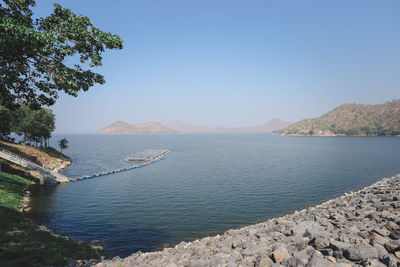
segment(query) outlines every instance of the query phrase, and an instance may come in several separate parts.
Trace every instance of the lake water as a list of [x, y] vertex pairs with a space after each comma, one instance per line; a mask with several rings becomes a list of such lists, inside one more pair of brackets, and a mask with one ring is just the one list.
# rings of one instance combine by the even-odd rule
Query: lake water
[[[262, 221], [319, 203], [352, 190], [357, 190], [382, 178], [391, 176], [400, 172], [400, 138], [392, 137], [287, 137], [269, 134], [164, 134], [144, 135], [66, 135], [71, 144], [66, 152], [73, 160], [73, 164], [62, 173], [72, 178], [103, 170], [114, 169], [128, 165], [123, 160], [127, 155], [150, 148], [165, 148], [171, 151], [164, 160], [139, 169], [88, 180], [54, 186], [44, 186], [34, 194], [32, 216], [39, 222], [47, 225], [57, 233], [61, 233], [77, 239], [88, 240], [98, 239], [105, 242], [105, 248], [114, 255], [125, 256], [137, 251], [150, 251], [160, 249], [166, 244], [172, 245], [225, 231], [234, 228]], [[55, 136], [54, 141], [65, 136]]]

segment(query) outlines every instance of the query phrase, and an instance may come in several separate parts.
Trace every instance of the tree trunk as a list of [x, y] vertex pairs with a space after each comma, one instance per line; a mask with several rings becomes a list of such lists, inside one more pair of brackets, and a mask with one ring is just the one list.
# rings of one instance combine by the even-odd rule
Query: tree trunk
[[25, 146], [26, 144], [26, 133], [24, 131], [23, 135], [24, 133], [24, 137], [23, 142]]

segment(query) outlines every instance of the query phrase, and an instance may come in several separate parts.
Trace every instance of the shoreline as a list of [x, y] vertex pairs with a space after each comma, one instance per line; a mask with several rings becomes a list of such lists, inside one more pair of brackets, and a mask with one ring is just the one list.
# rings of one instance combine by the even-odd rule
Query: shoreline
[[220, 235], [207, 237], [189, 242], [182, 242], [172, 248], [164, 248], [164, 250], [144, 253], [138, 252], [124, 258], [116, 258], [100, 262], [95, 266], [244, 266], [336, 266], [340, 267], [360, 265], [367, 266], [400, 266], [400, 174], [387, 178], [383, 178], [376, 182], [357, 191], [348, 193], [314, 206], [263, 222], [236, 229], [231, 229]]
[[[35, 187], [40, 186], [37, 182], [36, 182], [29, 186], [28, 186], [27, 190], [24, 191], [24, 196], [23, 196], [21, 212], [24, 213], [29, 213], [31, 209], [32, 193], [35, 189]], [[63, 164], [54, 168], [54, 171], [58, 173], [60, 171], [67, 168], [68, 167], [72, 164], [72, 160], [63, 160]], [[50, 231], [53, 235], [57, 235], [54, 233], [49, 229], [45, 226], [40, 225], [34, 222], [38, 227], [38, 228], [42, 228], [44, 227], [47, 229], [44, 231]], [[33, 190], [31, 189], [34, 188]]]

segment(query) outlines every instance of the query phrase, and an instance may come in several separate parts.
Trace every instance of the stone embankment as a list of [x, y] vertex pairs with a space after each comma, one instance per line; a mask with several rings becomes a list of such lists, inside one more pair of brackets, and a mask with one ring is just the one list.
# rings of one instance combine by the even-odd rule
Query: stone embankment
[[166, 248], [160, 252], [137, 253], [122, 259], [116, 258], [98, 263], [97, 266], [168, 266], [172, 267], [183, 266], [313, 266], [335, 266], [339, 267], [352, 266], [400, 266], [400, 175], [384, 179], [359, 191], [350, 193], [317, 206], [306, 209], [281, 217], [272, 219], [262, 223], [228, 231], [221, 235], [205, 238], [191, 242], [182, 242], [173, 248]]

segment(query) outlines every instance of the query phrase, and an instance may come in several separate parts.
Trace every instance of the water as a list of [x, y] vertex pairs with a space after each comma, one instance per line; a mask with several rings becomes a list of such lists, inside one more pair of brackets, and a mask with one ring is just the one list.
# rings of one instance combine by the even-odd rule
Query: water
[[[62, 173], [72, 178], [99, 171], [127, 166], [123, 158], [130, 154], [150, 148], [165, 148], [171, 150], [165, 160], [131, 171], [63, 185], [42, 187], [34, 196], [32, 215], [36, 220], [47, 225], [57, 233], [62, 233], [77, 239], [88, 240], [98, 239], [105, 242], [105, 248], [115, 255], [126, 256], [138, 250], [145, 251], [160, 249], [166, 244], [171, 245], [218, 233], [234, 228], [262, 221], [319, 203], [347, 192], [366, 186], [383, 177], [388, 177], [400, 172], [400, 137], [289, 137], [261, 134], [165, 134], [145, 135], [67, 135], [71, 145], [66, 153], [73, 158], [73, 164]], [[56, 136], [53, 142], [63, 137]]]

